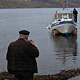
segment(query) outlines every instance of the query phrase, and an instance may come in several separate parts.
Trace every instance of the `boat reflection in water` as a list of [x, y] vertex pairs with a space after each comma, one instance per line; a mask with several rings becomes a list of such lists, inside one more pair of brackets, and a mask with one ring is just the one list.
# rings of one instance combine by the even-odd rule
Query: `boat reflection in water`
[[61, 35], [58, 35], [54, 37], [53, 38], [54, 51], [56, 55], [56, 59], [60, 62], [62, 67], [61, 70], [61, 71], [71, 69], [76, 67], [76, 63], [77, 53], [77, 40], [75, 39], [77, 39], [75, 35], [71, 35], [66, 37]]

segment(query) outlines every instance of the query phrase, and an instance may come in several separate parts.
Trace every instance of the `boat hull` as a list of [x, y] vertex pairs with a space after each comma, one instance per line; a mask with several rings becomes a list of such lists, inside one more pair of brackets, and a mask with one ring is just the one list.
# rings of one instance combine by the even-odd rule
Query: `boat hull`
[[61, 33], [65, 33], [63, 34], [68, 33], [70, 33], [74, 30], [76, 25], [71, 23], [67, 23], [63, 24], [55, 25], [53, 28], [52, 26], [52, 30], [56, 30]]

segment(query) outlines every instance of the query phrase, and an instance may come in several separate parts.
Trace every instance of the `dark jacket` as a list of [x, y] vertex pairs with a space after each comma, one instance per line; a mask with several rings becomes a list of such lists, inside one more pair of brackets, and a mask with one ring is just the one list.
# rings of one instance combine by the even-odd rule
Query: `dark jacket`
[[74, 15], [77, 15], [78, 13], [76, 9], [74, 9], [73, 12]]
[[19, 39], [14, 42], [10, 43], [9, 48], [8, 46], [7, 57], [7, 65], [8, 71], [19, 71], [24, 70], [29, 71], [29, 70], [33, 72], [34, 73], [38, 72], [37, 71], [37, 65], [35, 57], [36, 59], [39, 55], [39, 52], [36, 46], [31, 44], [29, 41], [25, 41], [25, 40], [21, 38]]

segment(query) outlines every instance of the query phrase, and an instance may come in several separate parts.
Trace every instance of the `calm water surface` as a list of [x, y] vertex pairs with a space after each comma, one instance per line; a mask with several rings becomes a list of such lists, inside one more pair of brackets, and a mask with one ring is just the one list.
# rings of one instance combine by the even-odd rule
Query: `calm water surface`
[[[79, 68], [80, 66], [80, 34], [80, 22], [79, 17], [80, 19], [80, 14], [78, 14], [78, 22], [77, 26], [78, 30], [78, 35], [76, 36], [68, 36], [70, 37], [59, 36], [53, 37], [50, 30], [46, 29], [46, 28], [51, 21], [52, 21], [53, 15], [53, 13], [57, 10], [53, 8], [34, 8], [32, 9], [0, 9], [0, 72], [8, 70], [7, 69], [6, 54], [9, 43], [17, 39], [18, 39], [18, 31], [22, 29], [26, 29], [30, 30], [31, 34], [30, 33], [29, 39], [33, 39], [35, 43], [36, 46], [38, 46], [40, 53], [40, 55], [38, 59], [37, 60], [39, 73], [37, 74], [54, 74], [61, 71], [62, 70], [66, 70], [75, 68]], [[77, 8], [78, 12], [80, 11], [79, 7], [78, 9]]]

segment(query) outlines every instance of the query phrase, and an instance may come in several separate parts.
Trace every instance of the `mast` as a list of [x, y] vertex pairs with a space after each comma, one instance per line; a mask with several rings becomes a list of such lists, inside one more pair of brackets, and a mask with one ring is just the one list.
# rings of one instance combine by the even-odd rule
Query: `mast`
[[67, 9], [68, 7], [68, 2], [70, 1], [67, 0]]
[[66, 1], [63, 1], [63, 11], [65, 9]]
[[64, 9], [69, 7], [69, 0], [64, 0], [63, 3], [63, 11]]

